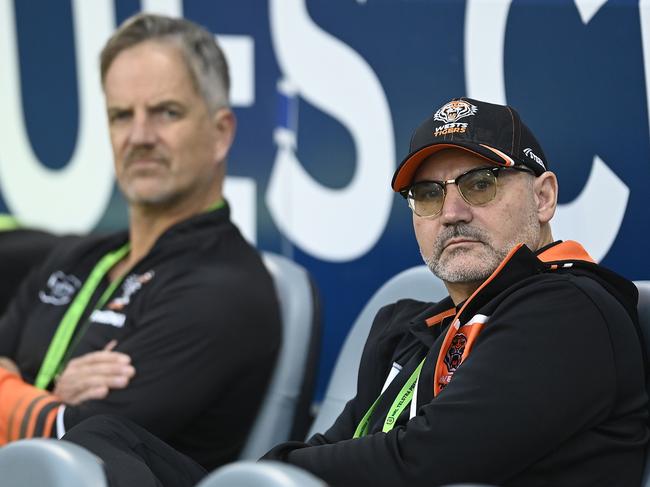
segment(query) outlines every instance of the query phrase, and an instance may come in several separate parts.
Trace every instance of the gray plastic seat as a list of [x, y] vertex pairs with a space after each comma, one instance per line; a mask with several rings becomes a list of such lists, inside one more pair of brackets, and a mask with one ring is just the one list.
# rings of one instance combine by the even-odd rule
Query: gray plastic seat
[[1, 486], [6, 487], [28, 487], [32, 486], [53, 487], [106, 487], [107, 485], [101, 461], [86, 449], [66, 441], [50, 439], [24, 439], [9, 444], [0, 449], [0, 470]]
[[310, 276], [304, 268], [288, 258], [268, 252], [262, 252], [263, 260], [273, 278], [279, 300], [283, 333], [281, 349], [269, 387], [240, 459], [257, 459], [276, 444], [291, 439], [303, 437], [310, 422], [309, 412], [314, 388], [320, 342], [320, 313], [318, 297]]
[[327, 487], [324, 482], [308, 472], [292, 465], [269, 461], [257, 462], [248, 461], [232, 463], [221, 468], [212, 473], [200, 482], [197, 487]]
[[[635, 283], [639, 291], [638, 314], [645, 345], [647, 355], [646, 358], [650, 358], [650, 281], [636, 281]], [[645, 468], [642, 483], [642, 487], [650, 487], [650, 447], [647, 447]], [[650, 378], [646, 377], [646, 382], [649, 394], [650, 396]]]
[[[432, 275], [428, 268], [422, 265], [411, 268], [397, 274], [378, 289], [365, 306], [352, 326], [339, 355], [323, 402], [309, 435], [327, 429], [341, 412], [347, 401], [355, 395], [358, 369], [363, 348], [375, 315], [380, 307], [403, 298], [411, 298], [426, 301], [437, 301], [448, 295], [442, 282]], [[313, 487], [326, 485], [322, 481], [305, 471], [294, 466], [273, 462], [236, 462], [223, 467], [206, 477], [197, 487]]]
[[330, 427], [341, 412], [348, 401], [355, 396], [357, 384], [357, 374], [364, 345], [370, 330], [374, 317], [379, 309], [383, 306], [404, 298], [410, 298], [419, 300], [437, 302], [448, 295], [446, 288], [440, 279], [434, 276], [426, 266], [420, 265], [403, 271], [394, 276], [379, 288], [365, 306], [352, 326], [340, 352], [317, 416], [310, 429], [308, 437], [317, 432], [323, 432]]

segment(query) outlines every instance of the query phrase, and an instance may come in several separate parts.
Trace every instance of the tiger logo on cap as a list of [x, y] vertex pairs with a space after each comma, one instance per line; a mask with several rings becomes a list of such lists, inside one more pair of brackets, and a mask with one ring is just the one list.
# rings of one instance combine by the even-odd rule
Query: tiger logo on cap
[[434, 120], [446, 123], [452, 123], [469, 116], [475, 115], [477, 111], [477, 107], [466, 101], [462, 100], [454, 100], [439, 108], [434, 115]]

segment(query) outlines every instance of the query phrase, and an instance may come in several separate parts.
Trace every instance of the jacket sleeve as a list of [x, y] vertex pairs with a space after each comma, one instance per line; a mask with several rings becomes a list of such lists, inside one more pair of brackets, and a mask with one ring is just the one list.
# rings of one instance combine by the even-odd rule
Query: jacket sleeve
[[32, 270], [22, 282], [6, 311], [0, 319], [0, 356], [6, 356], [13, 359], [20, 340], [24, 318], [29, 311], [30, 303], [33, 301], [32, 296], [37, 295], [44, 273], [40, 268], [39, 270]]
[[66, 430], [89, 416], [101, 413], [124, 415], [165, 440], [209, 408], [222, 408], [223, 422], [242, 422], [241, 431], [245, 434], [265, 392], [279, 346], [281, 333], [276, 299], [269, 280], [264, 287], [250, 282], [240, 269], [222, 269], [216, 283], [213, 276], [197, 279], [195, 269], [189, 269], [185, 277], [174, 279], [147, 296], [148, 300], [142, 304], [135, 332], [118, 343], [116, 350], [129, 355], [136, 372], [126, 389], [112, 390], [105, 399], [88, 401], [77, 406], [67, 406], [65, 412]]
[[[391, 365], [390, 359], [396, 342], [401, 338], [413, 312], [415, 302], [410, 300], [404, 300], [383, 307], [379, 310], [374, 319], [362, 353], [357, 380], [357, 391], [355, 397], [349, 400], [341, 413], [330, 428], [324, 433], [316, 433], [306, 442], [293, 441], [278, 445], [264, 455], [262, 459], [267, 460], [286, 461], [289, 453], [293, 450], [313, 446], [331, 444], [351, 438], [359, 422], [380, 391]], [[420, 309], [423, 303], [416, 303]]]
[[69, 252], [76, 248], [74, 244], [79, 239], [76, 237], [50, 237], [58, 242], [55, 246], [53, 242], [47, 243], [43, 241], [37, 244], [54, 248], [45, 259], [46, 249], [40, 249], [34, 257], [42, 261], [33, 266], [17, 287], [15, 293], [0, 320], [0, 356], [5, 356], [15, 359], [15, 354], [20, 342], [25, 320], [34, 307], [34, 297], [38, 295], [40, 289], [58, 262], [65, 258]]
[[[500, 484], [552, 451], [579, 431], [592, 427], [602, 421], [612, 406], [616, 387], [616, 366], [606, 321], [592, 297], [567, 280], [526, 287], [506, 298], [493, 314], [468, 359], [458, 368], [452, 381], [433, 401], [419, 408], [417, 416], [388, 433], [379, 432], [356, 439], [340, 439], [335, 443], [296, 449], [285, 453], [286, 461], [306, 469], [334, 486], [355, 485], [393, 486], [398, 485], [425, 486], [474, 481]], [[621, 308], [621, 326], [627, 326], [627, 316]], [[602, 293], [602, 299], [607, 300], [609, 295]]]
[[24, 382], [18, 375], [0, 368], [0, 446], [15, 440], [32, 437], [48, 437], [52, 435], [54, 430], [54, 421], [61, 402], [53, 395]]

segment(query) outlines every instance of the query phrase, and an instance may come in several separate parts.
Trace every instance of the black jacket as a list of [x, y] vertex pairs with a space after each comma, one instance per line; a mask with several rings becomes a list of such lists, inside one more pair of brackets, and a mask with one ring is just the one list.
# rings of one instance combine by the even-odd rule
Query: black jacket
[[[137, 372], [126, 389], [110, 391], [107, 398], [66, 407], [64, 417], [66, 430], [89, 416], [102, 413], [123, 415], [143, 426], [209, 469], [235, 459], [244, 443], [266, 389], [281, 340], [279, 312], [272, 281], [258, 254], [242, 237], [229, 218], [228, 206], [198, 215], [175, 225], [160, 237], [148, 255], [136, 265], [99, 313], [91, 314], [91, 305], [78, 325], [68, 359], [101, 349], [112, 339], [118, 340], [117, 350], [130, 356]], [[56, 251], [40, 270], [27, 279], [0, 324], [0, 354], [16, 360], [26, 382], [33, 383], [55, 331], [70, 302], [99, 259], [127, 242], [127, 232], [106, 237], [86, 239]], [[90, 302], [96, 301], [109, 284], [105, 277]]]
[[[479, 482], [511, 486], [639, 486], [644, 462], [644, 447], [648, 439], [646, 392], [644, 386], [644, 368], [635, 307], [637, 296], [635, 285], [594, 264], [581, 261], [583, 255], [566, 256], [554, 263], [544, 263], [525, 247], [521, 247], [464, 308], [461, 324], [478, 313], [489, 317], [469, 356], [458, 368], [449, 385], [434, 398], [433, 390], [434, 367], [447, 328], [452, 318], [427, 320], [454, 307], [449, 297], [435, 305], [405, 299], [382, 309], [377, 315], [364, 350], [359, 371], [357, 395], [347, 405], [333, 426], [324, 434], [317, 434], [306, 443], [288, 443], [274, 448], [264, 458], [285, 461], [307, 469], [334, 486], [430, 486], [461, 482]], [[388, 433], [380, 432], [388, 409], [407, 378], [426, 355], [417, 390], [417, 415], [409, 420], [408, 408], [399, 418], [396, 427]], [[378, 395], [394, 362], [404, 367], [385, 392], [370, 420], [368, 436], [351, 439], [360, 420]], [[560, 244], [549, 249], [560, 256], [567, 245]]]

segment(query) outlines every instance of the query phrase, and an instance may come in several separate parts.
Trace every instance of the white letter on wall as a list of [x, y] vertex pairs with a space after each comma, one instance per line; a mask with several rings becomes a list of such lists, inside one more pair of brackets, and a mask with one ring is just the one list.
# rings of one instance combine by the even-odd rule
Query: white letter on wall
[[[609, 168], [598, 156], [594, 156], [590, 176], [581, 193], [570, 203], [559, 205], [552, 223], [555, 238], [577, 240], [583, 244], [595, 260], [600, 261], [605, 257], [616, 237], [625, 214], [630, 189]], [[503, 0], [499, 2], [488, 2], [484, 0], [468, 0], [466, 6], [465, 31], [465, 68], [468, 96], [490, 102], [502, 104], [506, 103], [503, 56], [505, 35], [511, 0]], [[606, 0], [574, 0], [584, 23], [587, 24]]]
[[[111, 153], [105, 119], [104, 99], [101, 89], [98, 65], [98, 55], [104, 43], [114, 29], [114, 9], [112, 0], [74, 0], [73, 5], [73, 19], [78, 78], [79, 106], [79, 125], [77, 141], [73, 155], [65, 167], [59, 170], [52, 170], [42, 165], [33, 152], [26, 130], [22, 109], [15, 18], [12, 1], [0, 1], [0, 104], [4, 112], [0, 120], [0, 182], [5, 200], [12, 213], [24, 224], [60, 231], [85, 232], [93, 228], [103, 214], [112, 192], [114, 180]], [[45, 117], [52, 117], [54, 123], [55, 114], [44, 113]]]
[[337, 120], [350, 132], [357, 151], [356, 169], [350, 183], [343, 189], [330, 189], [318, 183], [305, 170], [296, 158], [290, 137], [275, 132], [279, 146], [266, 197], [270, 212], [279, 229], [300, 248], [318, 258], [330, 261], [346, 261], [360, 257], [375, 245], [385, 228], [393, 198], [389, 183], [394, 167], [394, 136], [390, 111], [384, 92], [374, 72], [357, 52], [320, 28], [310, 19], [303, 0], [270, 0], [270, 15], [272, 40], [279, 64], [288, 84], [295, 87], [297, 95]]

